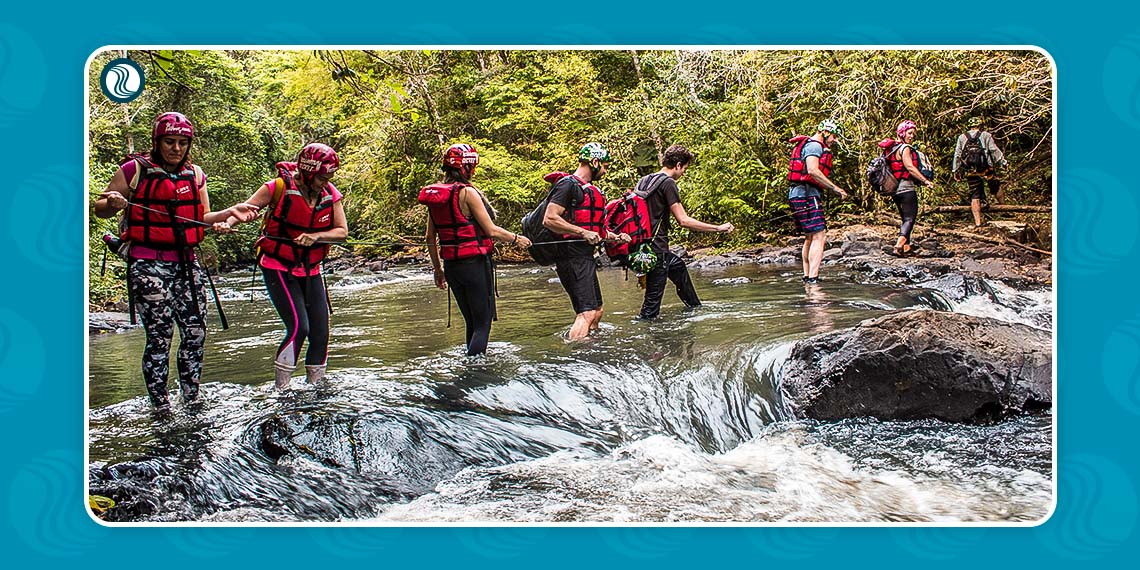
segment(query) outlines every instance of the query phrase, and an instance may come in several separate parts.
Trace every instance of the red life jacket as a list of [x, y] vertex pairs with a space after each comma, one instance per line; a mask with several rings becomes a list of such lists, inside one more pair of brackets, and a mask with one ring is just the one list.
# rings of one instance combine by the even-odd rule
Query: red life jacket
[[[884, 155], [888, 162], [891, 173], [896, 179], [901, 180], [912, 178], [911, 174], [906, 168], [902, 159], [902, 154], [903, 150], [910, 150], [911, 147], [901, 142], [897, 142], [891, 139], [886, 139], [878, 144], [884, 151]], [[918, 166], [917, 156], [912, 153], [912, 163]]]
[[[789, 140], [789, 142], [796, 143], [792, 151], [789, 166], [788, 180], [792, 182], [808, 183], [814, 186], [819, 185], [808, 172], [806, 159], [802, 155], [803, 146], [814, 139], [808, 136], [800, 135]], [[833, 163], [833, 155], [827, 146], [820, 143], [823, 148], [823, 153], [819, 160], [819, 169], [825, 177], [830, 176]]]
[[[256, 243], [262, 255], [266, 255], [280, 262], [287, 267], [303, 266], [307, 268], [319, 264], [328, 253], [328, 244], [315, 243], [310, 246], [303, 246], [292, 241], [300, 234], [327, 231], [333, 227], [333, 211], [334, 197], [329, 185], [322, 190], [314, 206], [310, 206], [295, 180], [296, 163], [282, 163], [277, 164], [284, 190], [280, 198], [267, 215], [263, 233]], [[275, 180], [268, 183], [272, 186], [278, 184]]]
[[[574, 175], [568, 175], [577, 183], [582, 192], [580, 201], [570, 207], [571, 215], [568, 221], [574, 225], [589, 231], [597, 232], [603, 238], [607, 236], [605, 221], [605, 197], [596, 186], [583, 181]], [[563, 234], [562, 238], [577, 238], [580, 236], [569, 234]]]
[[[428, 206], [429, 215], [436, 230], [440, 247], [440, 257], [444, 260], [455, 260], [490, 254], [493, 250], [493, 242], [489, 236], [484, 235], [476, 224], [463, 215], [459, 202], [460, 191], [465, 185], [461, 183], [448, 184], [441, 183], [422, 187], [418, 197], [419, 203]], [[491, 209], [484, 199], [484, 205], [490, 214]]]
[[128, 157], [136, 161], [140, 172], [137, 187], [129, 198], [132, 204], [145, 207], [128, 207], [128, 211], [123, 220], [124, 227], [120, 237], [125, 240], [162, 250], [192, 248], [203, 240], [205, 227], [178, 218], [202, 221], [206, 211], [200, 197], [200, 170], [188, 163], [179, 172], [171, 173], [154, 163], [145, 155], [137, 154]]

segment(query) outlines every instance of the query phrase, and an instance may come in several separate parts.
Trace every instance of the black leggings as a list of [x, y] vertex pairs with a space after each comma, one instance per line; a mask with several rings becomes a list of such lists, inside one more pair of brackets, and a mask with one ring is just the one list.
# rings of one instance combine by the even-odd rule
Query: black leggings
[[917, 217], [918, 211], [918, 203], [917, 192], [913, 191], [909, 191], [893, 195], [893, 197], [899, 212], [902, 222], [899, 235], [906, 238], [908, 244], [911, 240], [911, 233]]
[[679, 298], [690, 308], [696, 307], [701, 305], [684, 261], [671, 252], [658, 252], [659, 262], [655, 268], [646, 275], [646, 288], [644, 301], [639, 317], [643, 319], [655, 319], [659, 314], [660, 308], [666, 285], [667, 279], [674, 283]]
[[270, 299], [286, 327], [286, 334], [279, 346], [275, 362], [287, 366], [295, 366], [305, 339], [309, 342], [305, 360], [305, 365], [322, 365], [326, 364], [329, 335], [329, 309], [328, 300], [322, 276], [298, 277], [286, 272], [261, 267]]
[[475, 257], [458, 260], [444, 260], [443, 264], [445, 277], [449, 287], [466, 322], [466, 339], [467, 355], [471, 356], [486, 353], [492, 321], [496, 319], [496, 312], [493, 294], [493, 269], [489, 256], [481, 255]]

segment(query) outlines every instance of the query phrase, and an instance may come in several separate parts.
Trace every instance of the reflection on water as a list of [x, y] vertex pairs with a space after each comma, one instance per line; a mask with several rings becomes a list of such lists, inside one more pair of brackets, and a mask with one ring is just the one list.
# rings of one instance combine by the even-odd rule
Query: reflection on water
[[[176, 404], [172, 418], [154, 418], [149, 409], [138, 363], [144, 342], [142, 331], [93, 337], [90, 342], [91, 486], [122, 504], [115, 520], [577, 520], [890, 520], [1021, 520], [1043, 515], [1048, 502], [1051, 438], [1048, 419], [1010, 424], [997, 435], [1023, 443], [994, 450], [973, 444], [987, 429], [904, 421], [887, 430], [875, 422], [785, 423], [772, 374], [796, 339], [847, 327], [890, 310], [923, 306], [945, 308], [937, 294], [858, 285], [838, 272], [820, 285], [803, 285], [797, 273], [744, 265], [693, 273], [704, 306], [690, 311], [668, 290], [660, 320], [636, 321], [643, 293], [619, 269], [600, 272], [606, 312], [601, 330], [589, 340], [568, 343], [564, 337], [575, 315], [551, 268], [524, 266], [500, 270], [499, 316], [486, 357], [464, 357], [462, 318], [454, 309], [452, 328], [446, 328], [448, 296], [432, 286], [428, 272], [404, 269], [394, 279], [365, 273], [329, 278], [333, 312], [328, 380], [312, 386], [295, 377], [296, 390], [272, 391], [272, 355], [283, 329], [267, 300], [256, 293], [250, 303], [248, 273], [223, 276], [219, 282], [231, 329], [210, 328], [203, 374], [205, 401], [191, 409]], [[810, 486], [825, 495], [849, 487], [835, 509], [805, 498]], [[905, 482], [903, 495], [879, 496], [873, 490], [885, 475]], [[952, 440], [938, 452], [914, 444], [921, 434]], [[961, 496], [960, 508], [930, 507], [929, 497]], [[802, 497], [798, 509], [779, 490], [792, 486]], [[930, 470], [930, 453], [939, 453], [947, 469]], [[764, 457], [791, 449], [795, 452], [777, 464]], [[1016, 489], [996, 481], [1021, 480]]]

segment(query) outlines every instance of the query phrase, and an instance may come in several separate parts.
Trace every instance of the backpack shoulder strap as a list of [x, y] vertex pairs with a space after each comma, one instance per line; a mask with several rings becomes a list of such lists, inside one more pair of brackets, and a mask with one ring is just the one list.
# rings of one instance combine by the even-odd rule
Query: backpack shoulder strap
[[271, 199], [267, 206], [261, 221], [261, 232], [264, 233], [266, 227], [270, 216], [273, 214], [284, 195], [284, 180], [280, 177], [274, 178]]
[[968, 142], [978, 141], [980, 139], [983, 132], [983, 131], [978, 130], [976, 135], [972, 136], [970, 136], [969, 132], [965, 133]]
[[205, 184], [205, 174], [202, 168], [194, 163], [190, 165], [194, 172], [194, 185], [196, 190], [200, 190]]
[[659, 172], [654, 175], [650, 175], [656, 177], [647, 184], [647, 188], [643, 190], [644, 194], [643, 199], [647, 199], [652, 193], [660, 187], [669, 176], [663, 172]]

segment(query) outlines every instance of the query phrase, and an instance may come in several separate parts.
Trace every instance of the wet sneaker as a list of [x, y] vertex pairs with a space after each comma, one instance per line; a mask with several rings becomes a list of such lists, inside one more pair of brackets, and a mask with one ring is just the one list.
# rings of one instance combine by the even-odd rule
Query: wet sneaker
[[192, 384], [182, 383], [180, 386], [182, 399], [184, 403], [191, 404], [199, 401], [199, 384]]
[[325, 373], [326, 367], [325, 365], [305, 365], [306, 373], [306, 382], [311, 384], [325, 379], [326, 377]]
[[290, 383], [293, 370], [290, 366], [279, 363], [275, 363], [275, 381], [274, 385], [276, 389], [285, 389]]
[[805, 277], [804, 279], [804, 283], [807, 284], [816, 284], [820, 283], [821, 279], [817, 277]]

